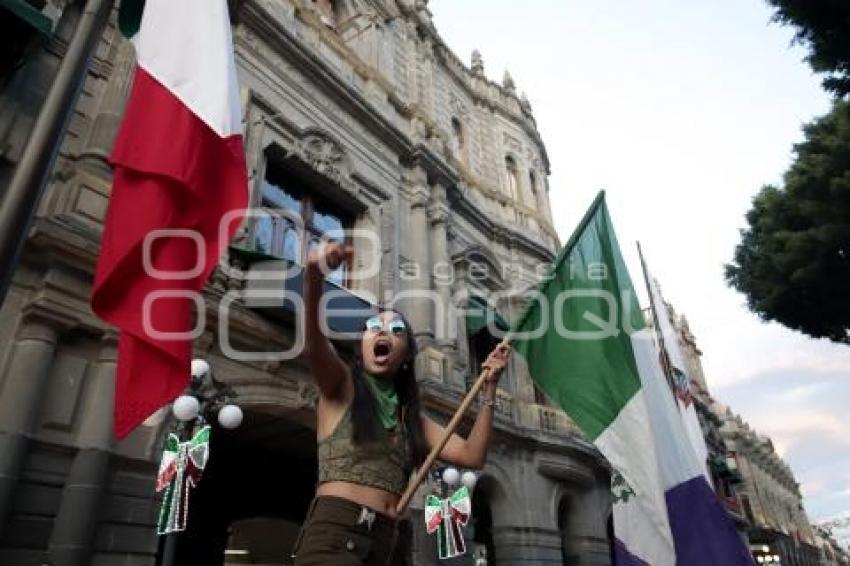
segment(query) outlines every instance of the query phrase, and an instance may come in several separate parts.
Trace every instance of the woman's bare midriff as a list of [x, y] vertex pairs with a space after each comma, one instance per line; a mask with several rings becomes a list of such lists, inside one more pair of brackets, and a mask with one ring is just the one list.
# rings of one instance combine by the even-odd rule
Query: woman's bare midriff
[[397, 517], [396, 506], [400, 498], [399, 496], [381, 489], [343, 481], [331, 481], [320, 484], [316, 491], [318, 496], [334, 496], [343, 498], [368, 507], [373, 510], [393, 518]]

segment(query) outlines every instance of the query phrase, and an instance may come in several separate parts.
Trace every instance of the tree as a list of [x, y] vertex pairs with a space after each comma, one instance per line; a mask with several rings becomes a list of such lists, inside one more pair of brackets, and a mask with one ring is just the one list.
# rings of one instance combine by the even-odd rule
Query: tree
[[817, 73], [830, 73], [823, 81], [824, 88], [839, 97], [847, 96], [850, 92], [850, 2], [846, 0], [767, 0], [768, 4], [777, 9], [773, 17], [774, 21], [796, 28], [794, 42], [807, 46], [810, 52], [805, 59]]
[[735, 249], [733, 262], [726, 266], [726, 282], [746, 296], [748, 307], [763, 320], [773, 320], [816, 338], [826, 337], [835, 342], [850, 344], [850, 102], [837, 100], [829, 114], [803, 127], [805, 141], [794, 147], [795, 161], [784, 176], [784, 187], [765, 186], [753, 200], [753, 206], [746, 216], [748, 227], [741, 231], [742, 241]]

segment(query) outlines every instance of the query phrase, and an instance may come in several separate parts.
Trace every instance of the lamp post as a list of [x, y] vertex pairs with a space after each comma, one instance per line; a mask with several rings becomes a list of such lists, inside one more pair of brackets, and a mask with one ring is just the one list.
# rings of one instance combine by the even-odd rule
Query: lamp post
[[478, 478], [474, 471], [468, 470], [461, 473], [459, 470], [451, 466], [434, 470], [434, 482], [440, 485], [440, 492], [442, 496], [446, 496], [449, 488], [455, 487], [461, 484], [467, 487], [471, 494], [477, 482]]
[[[191, 365], [191, 380], [186, 392], [175, 400], [172, 405], [173, 416], [178, 420], [177, 433], [181, 443], [191, 439], [196, 426], [202, 426], [208, 422], [213, 413], [216, 413], [217, 422], [222, 428], [230, 430], [239, 427], [243, 419], [243, 413], [240, 407], [234, 403], [237, 395], [232, 387], [216, 379], [208, 362], [202, 359], [193, 359]], [[159, 566], [175, 566], [177, 543], [179, 533], [173, 532], [166, 535]], [[207, 384], [213, 388], [210, 392]]]
[[[461, 471], [451, 465], [441, 468], [436, 468], [431, 471], [431, 484], [438, 488], [439, 494], [443, 507], [443, 513], [453, 514], [446, 505], [455, 505], [457, 502], [448, 502], [455, 497], [451, 494], [461, 485], [465, 486], [468, 491], [467, 508], [462, 512], [470, 514], [466, 516], [471, 518], [471, 500], [473, 491], [478, 479], [477, 474], [471, 470]], [[463, 544], [464, 535], [462, 533], [463, 527], [468, 525], [465, 518], [462, 523], [456, 525], [461, 537], [460, 543]], [[470, 547], [466, 546], [467, 554], [463, 561], [469, 560], [471, 565], [476, 559], [475, 553], [468, 553]], [[459, 555], [449, 554], [448, 558], [459, 558]], [[454, 548], [454, 544], [447, 544], [449, 548]], [[426, 520], [430, 520], [427, 514], [426, 509]]]

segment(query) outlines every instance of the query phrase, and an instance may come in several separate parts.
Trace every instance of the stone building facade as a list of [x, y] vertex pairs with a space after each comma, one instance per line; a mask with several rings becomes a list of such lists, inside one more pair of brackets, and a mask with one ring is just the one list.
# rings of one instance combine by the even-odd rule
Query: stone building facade
[[[254, 214], [242, 227], [228, 255], [205, 289], [206, 326], [194, 349], [211, 364], [217, 378], [234, 388], [247, 418], [236, 431], [213, 430], [210, 464], [192, 499], [190, 527], [176, 545], [180, 564], [263, 563], [284, 565], [315, 485], [314, 389], [302, 361], [250, 355], [285, 350], [296, 342], [292, 314], [277, 297], [258, 301], [255, 291], [271, 288], [254, 280], [282, 257], [299, 263], [313, 240], [350, 228], [379, 236], [354, 240], [354, 263], [347, 268], [370, 271], [368, 277], [335, 280], [354, 301], [397, 303], [411, 321], [422, 349], [416, 366], [427, 412], [445, 421], [462, 398], [472, 373], [494, 338], [487, 328], [466, 328], [471, 301], [509, 318], [559, 247], [548, 200], [549, 161], [529, 104], [507, 75], [501, 85], [487, 79], [479, 53], [466, 65], [443, 43], [422, 0], [238, 0], [230, 2], [238, 70], [242, 91], [245, 142]], [[117, 336], [91, 313], [88, 299], [112, 177], [106, 161], [130, 85], [134, 52], [110, 23], [97, 48], [34, 225], [11, 290], [0, 312], [0, 564], [151, 565], [161, 563], [164, 543], [155, 535], [154, 479], [164, 436], [174, 425], [165, 408], [119, 443], [110, 434]], [[607, 466], [563, 414], [548, 407], [527, 376], [511, 366], [500, 384], [495, 443], [472, 497], [476, 517], [467, 534], [477, 552], [487, 552], [491, 564], [609, 564], [608, 522], [610, 511]], [[55, 29], [0, 82], [0, 188], [4, 189], [81, 12], [83, 1], [49, 1], [36, 4], [55, 19]], [[406, 536], [414, 564], [436, 564], [434, 544], [421, 527], [421, 497], [416, 498]]]
[[816, 545], [820, 548], [822, 557], [821, 564], [824, 566], [846, 566], [850, 565], [850, 549], [843, 547], [836, 537], [833, 531], [829, 526], [819, 525], [814, 525], [814, 532]]
[[816, 541], [815, 534], [804, 509], [800, 489], [791, 469], [777, 453], [770, 438], [757, 433], [738, 416], [726, 409], [721, 430], [731, 455], [735, 458], [743, 480], [738, 489], [738, 497], [748, 523], [748, 537], [755, 556], [778, 556], [783, 564], [792, 564], [804, 566], [819, 564], [821, 559], [821, 551]]

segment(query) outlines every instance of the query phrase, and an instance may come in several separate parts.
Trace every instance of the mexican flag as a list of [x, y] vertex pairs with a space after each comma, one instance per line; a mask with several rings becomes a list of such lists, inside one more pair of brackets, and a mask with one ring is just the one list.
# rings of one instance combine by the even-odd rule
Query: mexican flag
[[104, 320], [120, 329], [114, 428], [117, 437], [123, 437], [157, 409], [180, 394], [189, 380], [192, 343], [188, 332], [193, 326], [193, 302], [203, 310], [200, 291], [238, 226], [249, 197], [241, 128], [241, 110], [228, 11], [226, 0], [123, 0], [119, 14], [119, 27], [135, 44], [137, 63], [133, 85], [110, 159], [115, 172], [91, 301], [93, 310]]
[[651, 335], [646, 329], [636, 295], [617, 242], [604, 199], [604, 193], [600, 193], [555, 262], [510, 334], [518, 363], [526, 365], [532, 379], [583, 431], [612, 465], [612, 490], [617, 564], [649, 564], [653, 566], [675, 565], [675, 554], [656, 451], [640, 376], [641, 364], [652, 363], [655, 357]]

